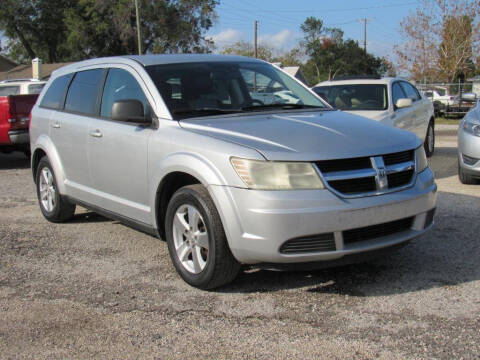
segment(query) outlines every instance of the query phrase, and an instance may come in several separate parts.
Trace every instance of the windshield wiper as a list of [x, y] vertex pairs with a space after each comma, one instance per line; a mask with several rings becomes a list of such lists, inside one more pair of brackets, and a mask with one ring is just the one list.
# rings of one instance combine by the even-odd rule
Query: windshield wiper
[[326, 107], [313, 105], [297, 104], [271, 104], [267, 105], [255, 105], [243, 107], [242, 108], [243, 111], [254, 111], [259, 110], [278, 109], [278, 108], [283, 110], [294, 109], [305, 109], [309, 108], [314, 109], [327, 109]]

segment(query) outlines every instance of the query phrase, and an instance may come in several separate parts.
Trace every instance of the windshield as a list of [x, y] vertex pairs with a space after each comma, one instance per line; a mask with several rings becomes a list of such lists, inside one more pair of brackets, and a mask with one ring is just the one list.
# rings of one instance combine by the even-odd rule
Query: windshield
[[8, 86], [0, 86], [0, 96], [3, 96], [16, 95], [20, 93], [20, 86], [10, 85]]
[[387, 86], [382, 84], [351, 84], [347, 85], [320, 86], [313, 89], [316, 93], [324, 99], [331, 105], [336, 108], [342, 110], [349, 110], [353, 111], [358, 110], [386, 110], [388, 107], [388, 103]]
[[227, 113], [279, 110], [286, 111], [302, 108], [312, 108], [329, 109], [326, 105], [306, 88], [270, 64], [251, 62], [204, 62], [200, 63], [185, 63], [147, 66], [147, 70], [162, 96], [174, 119], [179, 119], [216, 114]]

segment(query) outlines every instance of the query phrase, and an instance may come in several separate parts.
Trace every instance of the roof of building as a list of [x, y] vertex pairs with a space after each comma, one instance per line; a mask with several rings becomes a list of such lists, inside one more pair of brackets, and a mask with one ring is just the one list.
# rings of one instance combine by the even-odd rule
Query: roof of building
[[[19, 65], [7, 71], [0, 72], [0, 81], [11, 79], [27, 79], [32, 78], [32, 64], [28, 65]], [[42, 64], [42, 79], [48, 79], [53, 71], [59, 68], [69, 64], [70, 63], [53, 63], [49, 64]]]
[[7, 71], [17, 66], [18, 64], [12, 60], [2, 55], [0, 55], [0, 72], [5, 71]]
[[298, 66], [287, 66], [281, 68], [290, 75], [298, 79], [304, 83], [307, 84], [306, 78], [305, 77], [300, 67]]

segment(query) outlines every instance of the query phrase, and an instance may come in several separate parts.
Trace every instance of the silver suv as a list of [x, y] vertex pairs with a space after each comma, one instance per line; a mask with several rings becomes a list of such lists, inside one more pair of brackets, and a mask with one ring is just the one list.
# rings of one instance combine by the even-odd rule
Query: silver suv
[[205, 289], [217, 287], [232, 281], [243, 264], [260, 264], [276, 268], [314, 266], [357, 260], [356, 255], [394, 248], [422, 234], [432, 226], [437, 189], [420, 140], [414, 134], [353, 115], [334, 110], [309, 89], [280, 69], [265, 62], [243, 57], [208, 55], [150, 55], [104, 58], [80, 62], [57, 70], [49, 80], [32, 112], [31, 130], [32, 168], [41, 211], [48, 220], [58, 222], [71, 219], [77, 204], [165, 239], [175, 268], [184, 280], [193, 286]]

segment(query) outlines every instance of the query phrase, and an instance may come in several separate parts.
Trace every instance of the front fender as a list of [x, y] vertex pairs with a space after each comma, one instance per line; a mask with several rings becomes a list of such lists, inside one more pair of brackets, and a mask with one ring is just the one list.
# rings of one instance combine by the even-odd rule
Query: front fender
[[49, 160], [54, 172], [57, 184], [58, 189], [61, 194], [66, 194], [65, 181], [65, 176], [59, 155], [57, 150], [55, 146], [51, 140], [47, 135], [41, 134], [37, 139], [31, 150], [32, 152], [32, 172], [37, 169], [33, 169], [33, 160], [35, 159], [35, 155], [36, 151], [40, 149], [45, 152]]
[[[225, 177], [225, 171], [223, 172], [219, 169], [209, 160], [205, 157], [197, 153], [181, 152], [170, 154], [159, 161], [155, 161], [149, 168], [153, 170], [149, 177], [150, 183], [150, 189], [149, 189], [152, 213], [152, 223], [157, 224], [156, 193], [164, 178], [168, 175], [174, 172], [181, 172], [186, 173], [196, 178], [201, 183], [207, 187], [210, 185], [227, 185], [228, 181]], [[229, 182], [238, 181], [240, 186], [245, 186], [231, 168], [231, 172], [235, 175]], [[228, 166], [231, 166], [228, 159], [224, 159]]]

